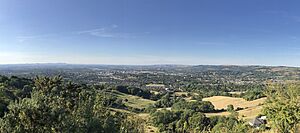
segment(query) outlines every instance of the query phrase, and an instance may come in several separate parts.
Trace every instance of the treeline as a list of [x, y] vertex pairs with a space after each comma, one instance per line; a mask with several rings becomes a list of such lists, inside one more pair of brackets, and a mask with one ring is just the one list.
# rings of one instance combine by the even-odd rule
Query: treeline
[[265, 88], [264, 90], [256, 88], [255, 89], [251, 89], [246, 91], [246, 92], [241, 94], [240, 97], [244, 98], [245, 100], [250, 101], [265, 97], [267, 96], [264, 94]]
[[[234, 84], [216, 85], [209, 85], [191, 84], [187, 84], [183, 89], [184, 91], [197, 93], [199, 98], [200, 97], [203, 98], [207, 97], [216, 96], [223, 96], [238, 97], [243, 98], [248, 101], [256, 100], [257, 99], [264, 97], [266, 97], [264, 93], [267, 87], [265, 84], [252, 84], [238, 85]], [[240, 92], [240, 94], [235, 94], [230, 92]]]
[[184, 133], [202, 132], [223, 133], [244, 133], [253, 132], [254, 130], [243, 121], [238, 120], [236, 116], [232, 115], [228, 117], [222, 116], [218, 116], [208, 117], [203, 113], [188, 109], [184, 109], [186, 110], [175, 110], [177, 111], [165, 110], [157, 111], [151, 114], [151, 121], [153, 125], [159, 128], [160, 132]]
[[152, 95], [150, 91], [148, 90], [142, 89], [135, 87], [121, 86], [117, 86], [116, 89], [118, 91], [126, 94], [135, 95], [146, 99], [150, 99]]
[[183, 100], [179, 100], [181, 101], [175, 103], [174, 105], [173, 103], [172, 110], [192, 110], [196, 112], [208, 113], [212, 113], [216, 111], [214, 108], [214, 106], [211, 102], [207, 101], [196, 101], [186, 102], [188, 101], [181, 99]]

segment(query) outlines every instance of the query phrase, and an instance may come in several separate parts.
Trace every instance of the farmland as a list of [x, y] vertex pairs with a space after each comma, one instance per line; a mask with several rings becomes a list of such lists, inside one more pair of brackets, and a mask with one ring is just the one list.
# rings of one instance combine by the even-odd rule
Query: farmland
[[[0, 67], [1, 73], [7, 76], [0, 76], [0, 80], [2, 107], [1, 113], [3, 117], [7, 112], [13, 113], [6, 108], [14, 101], [27, 107], [26, 103], [20, 103], [15, 99], [32, 100], [38, 100], [29, 97], [37, 95], [43, 98], [47, 98], [42, 95], [51, 95], [54, 100], [58, 97], [63, 100], [65, 96], [76, 97], [66, 99], [77, 106], [69, 106], [69, 103], [62, 103], [56, 100], [55, 106], [66, 106], [78, 112], [68, 112], [68, 119], [74, 113], [81, 117], [81, 111], [88, 111], [93, 107], [95, 113], [88, 112], [92, 119], [97, 119], [101, 118], [102, 122], [107, 123], [103, 120], [110, 120], [118, 130], [122, 126], [134, 127], [139, 132], [190, 132], [207, 130], [212, 132], [220, 130], [219, 128], [225, 129], [231, 132], [231, 129], [239, 128], [250, 131], [257, 129], [248, 125], [248, 122], [261, 114], [267, 97], [265, 92], [270, 84], [285, 83], [297, 83], [300, 69], [284, 67], [244, 66], [80, 66], [58, 66], [54, 68], [50, 66], [42, 66], [34, 67]], [[232, 110], [227, 109], [228, 105], [234, 105]], [[17, 114], [9, 114], [16, 117], [20, 116]], [[38, 87], [42, 89], [39, 91], [34, 89]], [[226, 123], [232, 126], [221, 125]], [[63, 91], [58, 94], [57, 91]], [[51, 91], [47, 91], [50, 87]], [[41, 106], [49, 106], [45, 104]], [[235, 113], [239, 115], [231, 115]], [[58, 77], [55, 75], [62, 75]]]
[[[239, 118], [241, 119], [250, 120], [254, 118], [260, 114], [261, 112], [262, 106], [266, 98], [263, 98], [251, 101], [246, 101], [245, 99], [241, 98], [237, 98], [222, 96], [212, 96], [214, 97], [205, 98], [202, 100], [212, 102], [216, 109], [226, 109], [228, 105], [232, 104], [235, 108], [236, 110], [238, 107], [243, 109], [236, 112], [240, 113], [239, 114]], [[213, 116], [220, 115], [227, 116], [231, 113], [227, 112], [221, 112], [219, 113], [207, 113], [205, 114], [209, 116]]]

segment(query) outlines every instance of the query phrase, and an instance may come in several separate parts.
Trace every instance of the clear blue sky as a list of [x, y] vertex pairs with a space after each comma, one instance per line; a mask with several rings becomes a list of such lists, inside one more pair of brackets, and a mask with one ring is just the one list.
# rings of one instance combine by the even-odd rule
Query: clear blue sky
[[0, 64], [33, 63], [57, 63], [98, 64], [209, 64], [242, 65], [279, 65], [300, 66], [300, 2], [295, 0], [198, 0], [0, 0]]

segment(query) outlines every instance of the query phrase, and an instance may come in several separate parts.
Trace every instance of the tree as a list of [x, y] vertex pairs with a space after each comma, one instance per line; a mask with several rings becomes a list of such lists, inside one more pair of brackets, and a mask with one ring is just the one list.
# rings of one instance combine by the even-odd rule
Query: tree
[[140, 118], [131, 116], [127, 116], [127, 118], [123, 120], [120, 128], [121, 129], [120, 133], [143, 133], [144, 131], [144, 120], [143, 120]]
[[242, 94], [242, 97], [246, 100], [248, 101], [255, 100], [260, 98], [265, 97], [263, 89], [257, 88], [255, 89], [253, 89], [249, 90]]
[[253, 132], [253, 128], [252, 130], [251, 127], [247, 126], [243, 121], [239, 121], [237, 118], [233, 117], [217, 116], [215, 116], [210, 118], [210, 126], [213, 127], [211, 130], [212, 133], [251, 133]]
[[230, 112], [234, 111], [234, 107], [231, 103], [230, 105], [227, 105], [227, 111]]
[[155, 126], [159, 126], [161, 124], [165, 125], [170, 123], [178, 119], [179, 119], [179, 116], [180, 118], [179, 112], [175, 112], [167, 110], [161, 110], [163, 111], [158, 111], [152, 114], [152, 122]]
[[214, 107], [212, 103], [208, 101], [194, 101], [188, 102], [183, 99], [182, 99], [178, 101], [172, 106], [172, 109], [177, 110], [184, 110], [188, 109], [189, 110], [193, 110], [197, 112], [201, 112], [205, 113], [212, 112], [214, 111]]
[[103, 93], [96, 91], [85, 85], [79, 85], [69, 82], [63, 82], [61, 77], [48, 78], [46, 77], [38, 77], [35, 81], [34, 89], [31, 93], [31, 97], [18, 100], [15, 101], [8, 106], [8, 111], [0, 121], [0, 132], [30, 132], [34, 133], [45, 132], [72, 132], [76, 133], [83, 132], [99, 133], [112, 132], [121, 132], [125, 133], [129, 132], [136, 133], [143, 131], [143, 121], [136, 119], [131, 119], [129, 114], [114, 112], [111, 111], [107, 108], [105, 103], [116, 102], [114, 101], [110, 101], [108, 102]]
[[210, 123], [209, 117], [208, 119], [203, 113], [197, 112], [198, 113], [194, 113], [192, 117], [189, 118], [189, 122], [190, 128], [191, 130], [192, 128], [193, 132], [199, 132], [204, 131], [207, 127], [208, 129], [208, 126]]
[[167, 94], [163, 96], [160, 100], [155, 103], [155, 107], [160, 108], [165, 108], [170, 107], [175, 103], [181, 99], [177, 99], [176, 96], [172, 97], [174, 96], [170, 96], [172, 95], [168, 93]]
[[298, 124], [300, 123], [300, 84], [273, 84], [268, 86], [268, 88], [266, 92], [267, 99], [264, 105], [263, 112], [265, 114], [272, 125], [272, 127], [280, 132], [285, 133], [292, 132], [296, 132]]

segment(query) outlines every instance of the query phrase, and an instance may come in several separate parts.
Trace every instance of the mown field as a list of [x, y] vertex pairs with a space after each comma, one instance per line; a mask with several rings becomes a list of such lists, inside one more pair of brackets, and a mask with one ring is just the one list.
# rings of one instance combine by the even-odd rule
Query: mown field
[[[246, 100], [242, 98], [238, 98], [223, 96], [212, 96], [214, 97], [205, 98], [202, 100], [212, 102], [212, 103], [215, 107], [215, 109], [226, 109], [228, 104], [229, 105], [232, 104], [235, 108], [235, 109], [239, 107], [244, 109], [238, 111], [240, 120], [241, 119], [248, 120], [250, 120], [256, 117], [261, 112], [263, 103], [266, 99], [267, 98], [263, 98], [252, 101], [246, 101]], [[231, 114], [228, 112], [222, 112], [218, 113], [206, 113], [207, 116], [224, 115], [226, 115], [224, 116]]]

